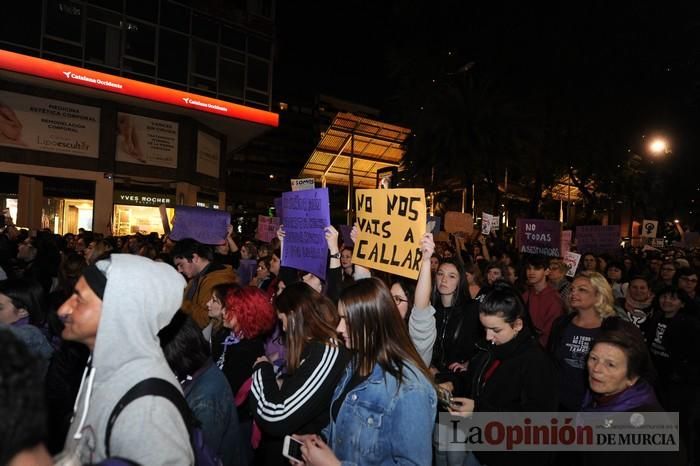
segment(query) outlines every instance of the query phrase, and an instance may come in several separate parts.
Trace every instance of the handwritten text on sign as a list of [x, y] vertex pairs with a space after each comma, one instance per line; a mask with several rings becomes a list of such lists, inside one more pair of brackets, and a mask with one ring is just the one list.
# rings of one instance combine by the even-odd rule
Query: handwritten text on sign
[[322, 279], [325, 279], [328, 251], [324, 233], [324, 228], [330, 225], [329, 205], [327, 188], [314, 189], [283, 193], [283, 216], [282, 221], [285, 231], [285, 236], [282, 253], [282, 265], [310, 272]]
[[408, 277], [414, 279], [418, 277], [421, 255], [419, 243], [426, 227], [426, 208], [425, 195], [423, 189], [367, 189], [356, 191], [357, 221], [359, 232], [353, 255], [353, 262], [360, 265]]
[[561, 226], [560, 222], [556, 221], [536, 219], [517, 219], [517, 249], [522, 254], [538, 254], [548, 256], [561, 257]]
[[256, 235], [256, 239], [265, 242], [271, 242], [276, 236], [277, 229], [279, 228], [280, 222], [279, 217], [270, 217], [258, 215], [258, 223]]

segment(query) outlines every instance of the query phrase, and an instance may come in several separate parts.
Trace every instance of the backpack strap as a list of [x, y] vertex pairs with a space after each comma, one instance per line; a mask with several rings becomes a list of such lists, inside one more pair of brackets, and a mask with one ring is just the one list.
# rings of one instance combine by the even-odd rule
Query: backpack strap
[[198, 427], [199, 423], [192, 413], [184, 397], [175, 386], [163, 379], [157, 378], [149, 378], [141, 381], [128, 390], [118, 402], [113, 409], [108, 420], [105, 437], [105, 454], [108, 459], [110, 456], [110, 441], [112, 429], [120, 413], [128, 404], [137, 399], [144, 396], [159, 396], [168, 399], [173, 403], [180, 413], [191, 437], [192, 429]]

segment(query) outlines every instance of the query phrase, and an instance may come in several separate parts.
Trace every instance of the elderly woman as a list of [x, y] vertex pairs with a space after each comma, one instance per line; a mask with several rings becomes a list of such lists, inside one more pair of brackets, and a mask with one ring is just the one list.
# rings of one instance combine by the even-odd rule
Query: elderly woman
[[[607, 319], [602, 325], [600, 333], [595, 340], [587, 359], [588, 386], [581, 409], [582, 413], [578, 418], [589, 424], [596, 421], [597, 416], [590, 413], [631, 412], [663, 412], [650, 383], [655, 374], [654, 368], [642, 334], [633, 323], [619, 319]], [[677, 452], [629, 451], [631, 452], [586, 452], [581, 455], [581, 466], [591, 465], [602, 466], [623, 464], [646, 465], [660, 465], [683, 464]]]
[[600, 273], [588, 271], [578, 274], [572, 284], [569, 297], [570, 313], [560, 317], [553, 323], [548, 345], [549, 351], [553, 355], [558, 367], [559, 379], [560, 411], [579, 411], [586, 387], [586, 360], [592, 343], [600, 333], [600, 329], [604, 320], [616, 315], [611, 287]]

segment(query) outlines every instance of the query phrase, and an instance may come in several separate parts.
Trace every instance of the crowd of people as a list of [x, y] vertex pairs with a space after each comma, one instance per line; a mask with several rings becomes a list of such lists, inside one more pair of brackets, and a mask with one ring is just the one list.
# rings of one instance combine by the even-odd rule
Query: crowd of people
[[[281, 265], [284, 229], [271, 244], [241, 239], [231, 229], [219, 245], [150, 236], [108, 237], [81, 230], [78, 235], [22, 230], [9, 225], [0, 235], [0, 464], [175, 464], [274, 465], [290, 464], [283, 452], [287, 435], [300, 442], [303, 462], [309, 466], [413, 464], [417, 465], [598, 464], [697, 464], [700, 441], [700, 353], [694, 347], [694, 337], [700, 333], [700, 297], [697, 292], [700, 251], [687, 249], [627, 249], [600, 255], [584, 252], [579, 269], [571, 274], [562, 258], [520, 254], [494, 233], [436, 243], [429, 232], [419, 240], [422, 256], [417, 281], [368, 269], [352, 262], [352, 249], [331, 225], [324, 230], [330, 257], [325, 278]], [[449, 451], [439, 449], [433, 433], [442, 412], [462, 417], [481, 412], [589, 412], [606, 411], [680, 412], [680, 447], [673, 455], [648, 453]], [[255, 272], [243, 265], [255, 262]]]

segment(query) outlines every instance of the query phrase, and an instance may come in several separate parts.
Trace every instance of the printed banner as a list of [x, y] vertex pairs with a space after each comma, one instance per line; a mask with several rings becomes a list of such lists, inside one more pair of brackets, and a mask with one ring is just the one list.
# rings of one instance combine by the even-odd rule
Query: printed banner
[[566, 276], [570, 277], [574, 277], [578, 268], [581, 257], [581, 254], [576, 253], [569, 251], [564, 252], [563, 262], [567, 265], [568, 269], [566, 275]]
[[483, 212], [482, 215], [482, 225], [481, 232], [485, 235], [489, 235], [493, 231], [497, 231], [499, 228], [499, 223], [500, 219], [498, 215], [493, 215]]
[[570, 251], [571, 247], [573, 230], [563, 230], [561, 236], [561, 250], [562, 254], [564, 254], [569, 251]]
[[561, 223], [557, 221], [536, 219], [517, 219], [516, 227], [517, 231], [516, 241], [518, 251], [522, 254], [539, 254], [554, 257], [561, 257]]
[[327, 188], [282, 193], [284, 216], [282, 220], [285, 231], [285, 236], [282, 253], [282, 265], [309, 272], [325, 280], [326, 274], [328, 250], [324, 232], [324, 228], [330, 225], [330, 218], [328, 192]]
[[658, 226], [658, 221], [654, 220], [650, 220], [644, 219], [642, 224], [641, 237], [644, 238], [656, 238], [657, 234]]
[[473, 230], [473, 218], [472, 214], [451, 211], [445, 213], [445, 231], [449, 233], [462, 232], [472, 235]]
[[280, 225], [280, 219], [277, 217], [271, 217], [260, 215], [258, 215], [258, 219], [257, 230], [256, 234], [255, 239], [268, 243], [272, 241], [276, 237], [276, 233]]
[[177, 168], [178, 138], [178, 124], [174, 122], [124, 113], [117, 114], [116, 161], [172, 168]]
[[99, 152], [100, 108], [92, 107], [9, 92], [0, 91], [0, 145], [42, 151], [97, 158]]
[[204, 244], [215, 245], [223, 244], [227, 235], [227, 228], [230, 223], [230, 214], [224, 211], [209, 209], [199, 207], [177, 206], [176, 205], [172, 231], [170, 238], [175, 241], [190, 238]]
[[221, 140], [218, 138], [202, 131], [198, 131], [197, 148], [197, 159], [196, 172], [219, 179], [220, 174]]
[[589, 225], [587, 226], [580, 226], [576, 227], [576, 237], [575, 235], [577, 249], [581, 254], [590, 253], [597, 254], [615, 252], [620, 248], [620, 225]]
[[421, 257], [419, 242], [426, 229], [426, 205], [424, 189], [357, 189], [356, 194], [357, 220], [359, 231], [356, 246], [353, 253], [353, 262], [368, 268], [380, 270], [415, 279], [418, 277]]
[[305, 178], [301, 179], [291, 179], [291, 188], [293, 192], [298, 191], [315, 189], [315, 182], [314, 178]]

